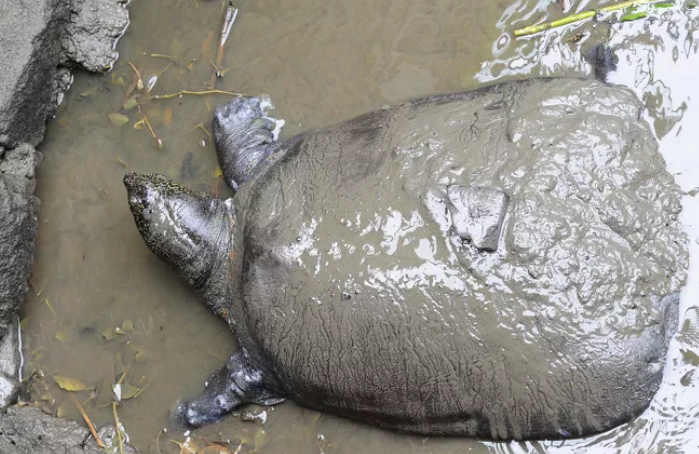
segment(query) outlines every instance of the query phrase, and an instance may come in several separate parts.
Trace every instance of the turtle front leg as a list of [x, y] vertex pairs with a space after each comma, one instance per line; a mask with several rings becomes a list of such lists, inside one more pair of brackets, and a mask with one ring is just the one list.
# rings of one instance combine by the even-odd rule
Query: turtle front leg
[[267, 158], [276, 148], [275, 144], [274, 131], [278, 122], [264, 114], [260, 99], [252, 97], [243, 97], [234, 99], [225, 105], [218, 106], [215, 110], [212, 126], [214, 139], [220, 165], [227, 183], [232, 189], [237, 190], [240, 184], [256, 176], [259, 170], [259, 164]]
[[240, 350], [231, 356], [224, 367], [214, 374], [207, 383], [203, 392], [197, 397], [177, 406], [174, 416], [190, 427], [197, 427], [216, 422], [237, 408], [246, 404], [273, 405], [286, 400], [281, 391], [276, 390], [264, 373], [250, 363], [244, 351]]

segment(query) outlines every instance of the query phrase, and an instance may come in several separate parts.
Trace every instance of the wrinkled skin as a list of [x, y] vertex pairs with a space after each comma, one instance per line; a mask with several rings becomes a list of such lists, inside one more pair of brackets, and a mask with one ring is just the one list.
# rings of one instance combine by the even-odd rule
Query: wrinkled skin
[[125, 182], [138, 228], [151, 250], [174, 265], [209, 307], [228, 321], [241, 346], [200, 396], [179, 406], [176, 414], [191, 426], [205, 425], [244, 403], [270, 404], [288, 397], [301, 404], [395, 430], [426, 435], [459, 435], [499, 440], [579, 437], [608, 429], [637, 416], [648, 404], [660, 384], [668, 344], [677, 324], [677, 293], [684, 282], [687, 263], [686, 240], [678, 222], [679, 194], [646, 124], [639, 120], [640, 103], [631, 92], [592, 81], [571, 79], [513, 82], [466, 93], [431, 97], [385, 109], [277, 144], [269, 137], [273, 128], [255, 99], [239, 99], [216, 109], [213, 127], [221, 166], [231, 187], [239, 189], [232, 201], [214, 201], [153, 175], [127, 175]]

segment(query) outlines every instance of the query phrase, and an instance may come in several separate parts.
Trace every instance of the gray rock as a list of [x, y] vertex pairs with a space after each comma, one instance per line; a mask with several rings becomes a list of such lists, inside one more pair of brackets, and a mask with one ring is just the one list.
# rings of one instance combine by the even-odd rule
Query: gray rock
[[471, 241], [477, 249], [494, 253], [497, 249], [503, 222], [509, 200], [506, 194], [498, 189], [477, 187], [465, 187], [457, 185], [452, 185], [447, 188], [447, 194], [449, 202], [449, 209], [456, 234], [464, 240]]
[[86, 69], [103, 71], [109, 68], [118, 55], [113, 49], [115, 41], [128, 24], [128, 13], [122, 0], [39, 0], [30, 2], [0, 2], [0, 61], [4, 64], [0, 76], [0, 224], [0, 280], [0, 340], [4, 337], [17, 309], [24, 300], [32, 265], [39, 201], [34, 195], [34, 171], [40, 160], [40, 154], [33, 149], [43, 139], [46, 119], [52, 115], [63, 91], [69, 88], [72, 78], [67, 65], [72, 61], [82, 64]]
[[[69, 66], [78, 64], [91, 71], [107, 71], [119, 55], [114, 49], [117, 40], [128, 24], [128, 13], [124, 0], [20, 0], [16, 1], [0, 1], [0, 117], [0, 409], [14, 401], [19, 387], [19, 361], [17, 357], [19, 338], [16, 323], [16, 311], [24, 300], [33, 263], [34, 244], [37, 232], [37, 218], [40, 204], [35, 195], [35, 170], [42, 156], [34, 149], [43, 139], [46, 121], [55, 111], [56, 106], [73, 80]], [[72, 423], [57, 420], [36, 410], [11, 408], [0, 424], [0, 453], [59, 452], [101, 452], [82, 447], [86, 432]], [[41, 418], [30, 416], [36, 412]]]
[[14, 402], [20, 387], [20, 382], [18, 381], [20, 366], [20, 359], [18, 346], [19, 344], [18, 318], [15, 316], [15, 321], [10, 325], [4, 338], [0, 343], [0, 408], [6, 407]]
[[66, 72], [60, 68], [76, 63], [88, 70], [102, 72], [109, 69], [119, 55], [114, 49], [115, 41], [123, 32], [128, 24], [128, 14], [123, 0], [36, 0], [0, 2], [0, 60], [4, 69], [0, 72], [0, 146], [11, 148], [22, 142], [38, 145], [43, 138], [46, 119], [54, 112], [59, 91], [67, 89], [65, 82]]
[[73, 8], [63, 43], [66, 55], [72, 61], [79, 64], [88, 71], [97, 72], [103, 72], [109, 70], [118, 57], [118, 53], [115, 49], [116, 42], [124, 32], [129, 23], [129, 19], [124, 6], [128, 2], [125, 0], [75, 0], [73, 4]]
[[28, 142], [35, 146], [43, 139], [45, 119], [54, 111], [53, 99], [56, 86], [55, 69], [64, 58], [61, 45], [61, 25], [66, 17], [68, 1], [36, 0], [31, 2], [21, 1], [0, 1], [0, 60], [3, 64], [0, 73], [0, 146], [12, 147], [21, 142]]
[[115, 42], [128, 24], [128, 13], [124, 0], [39, 0], [35, 1], [0, 2], [0, 61], [4, 64], [0, 75], [0, 258], [0, 341], [14, 319], [16, 310], [24, 300], [32, 265], [39, 201], [34, 195], [34, 171], [42, 156], [33, 149], [43, 138], [46, 119], [52, 115], [63, 91], [69, 88], [72, 78], [68, 66], [73, 62], [83, 65], [87, 70], [102, 71], [109, 69], [118, 55], [113, 49]]
[[[0, 418], [0, 454], [101, 454], [105, 452], [100, 449], [92, 438], [89, 430], [70, 420], [57, 418], [43, 413], [39, 408], [26, 406], [22, 407], [14, 407], [8, 409], [7, 413]], [[124, 446], [124, 452], [132, 454], [137, 451], [128, 446]]]
[[37, 232], [37, 220], [40, 204], [39, 200], [33, 195], [35, 187], [35, 170], [41, 159], [41, 154], [28, 144], [24, 144], [16, 148], [5, 152], [0, 161], [0, 258], [0, 330], [0, 339], [2, 339], [16, 319], [16, 309], [23, 303], [28, 286], [28, 278], [31, 272], [33, 260], [34, 244]]

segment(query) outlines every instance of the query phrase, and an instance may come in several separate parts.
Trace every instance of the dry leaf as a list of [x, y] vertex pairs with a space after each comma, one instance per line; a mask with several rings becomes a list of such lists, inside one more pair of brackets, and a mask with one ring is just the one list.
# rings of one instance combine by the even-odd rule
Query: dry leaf
[[200, 450], [197, 454], [231, 454], [234, 452], [227, 447], [217, 443], [215, 443], [206, 446]]
[[138, 387], [128, 384], [116, 384], [111, 387], [116, 398], [118, 402], [131, 399], [135, 397], [140, 393], [140, 389]]
[[113, 113], [109, 115], [109, 118], [113, 125], [119, 127], [129, 122], [129, 118], [125, 115], [118, 113]]
[[127, 100], [124, 104], [123, 107], [124, 110], [129, 110], [137, 106], [138, 106], [138, 102], [134, 96], [132, 94]]
[[65, 390], [74, 392], [75, 391], [81, 391], [89, 388], [82, 382], [76, 379], [71, 378], [62, 376], [53, 376], [54, 380], [60, 388]]
[[121, 353], [117, 352], [115, 358], [114, 368], [115, 372], [115, 376], [119, 376], [126, 372], [126, 368], [122, 359]]
[[121, 329], [125, 332], [133, 332], [134, 328], [133, 322], [131, 320], [127, 320], [123, 322]]
[[112, 84], [121, 86], [125, 86], [125, 82], [123, 77], [115, 72], [113, 72], [111, 77], [112, 81], [111, 79]]
[[69, 334], [63, 329], [59, 331], [55, 336], [56, 339], [62, 342], [65, 342], [69, 340]]
[[108, 341], [114, 338], [115, 336], [114, 329], [110, 327], [110, 328], [105, 329], [102, 333], [102, 337], [106, 340]]
[[199, 449], [197, 444], [188, 439], [183, 443], [174, 440], [170, 440], [172, 443], [177, 444], [180, 448], [180, 454], [196, 454]]

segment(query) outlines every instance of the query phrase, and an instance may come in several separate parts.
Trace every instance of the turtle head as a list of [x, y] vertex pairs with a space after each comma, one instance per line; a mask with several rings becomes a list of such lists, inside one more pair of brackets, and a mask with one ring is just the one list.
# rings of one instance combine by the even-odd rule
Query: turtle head
[[159, 257], [172, 265], [185, 280], [197, 290], [205, 286], [214, 267], [220, 250], [228, 245], [221, 242], [230, 242], [234, 210], [230, 201], [209, 198], [206, 194], [195, 192], [169, 180], [162, 175], [129, 173], [123, 178], [128, 194], [129, 204], [139, 232], [149, 249]]

